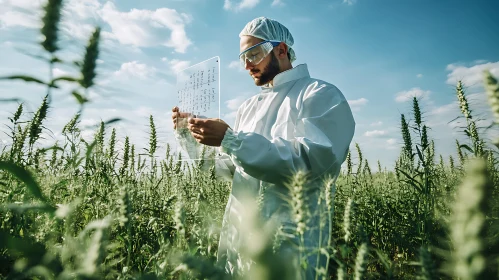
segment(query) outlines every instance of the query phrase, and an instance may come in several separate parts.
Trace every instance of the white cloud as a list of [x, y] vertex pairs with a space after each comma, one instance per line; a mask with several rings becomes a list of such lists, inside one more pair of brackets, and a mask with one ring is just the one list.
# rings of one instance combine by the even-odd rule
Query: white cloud
[[[154, 10], [132, 9], [128, 12], [120, 12], [110, 0], [103, 5], [97, 0], [69, 0], [63, 7], [63, 15], [61, 25], [63, 31], [73, 37], [86, 40], [97, 21], [103, 21], [111, 26], [111, 32], [103, 30], [101, 34], [104, 39], [113, 40], [125, 45], [136, 47], [165, 46], [171, 48], [180, 53], [185, 53], [188, 47], [193, 44], [186, 34], [185, 26], [193, 20], [189, 14], [179, 12], [175, 9], [161, 8]], [[30, 28], [41, 28], [42, 9], [40, 0], [0, 0], [0, 29], [18, 26]]]
[[241, 68], [240, 65], [241, 65], [239, 61], [237, 60], [233, 60], [235, 61], [231, 61], [228, 66], [228, 67], [232, 69], [236, 69]]
[[237, 115], [237, 111], [242, 104], [249, 98], [251, 94], [249, 93], [245, 93], [247, 94], [242, 94], [232, 99], [225, 101], [225, 105], [228, 110], [222, 110], [228, 112], [223, 115], [223, 120], [232, 126], [235, 121], [236, 115]]
[[174, 48], [176, 52], [185, 53], [186, 49], [193, 43], [187, 36], [185, 30], [185, 25], [191, 22], [192, 18], [188, 14], [178, 12], [174, 9], [165, 8], [161, 8], [154, 10], [145, 10], [133, 9], [129, 12], [122, 12], [118, 11], [113, 3], [107, 2], [98, 13], [104, 21], [110, 25], [114, 36], [121, 44], [138, 46], [139, 47], [145, 47], [161, 45]]
[[384, 123], [382, 121], [378, 121], [378, 122], [371, 123], [370, 126], [380, 126]]
[[136, 61], [130, 61], [132, 62], [127, 62], [122, 64], [119, 70], [114, 73], [115, 76], [124, 78], [135, 77], [141, 79], [145, 79], [149, 78], [157, 72], [157, 70], [153, 67], [147, 66], [146, 64], [140, 63]]
[[168, 59], [163, 60], [162, 58], [162, 61], [168, 61], [168, 62], [172, 71], [175, 73], [177, 73], [177, 72], [187, 68], [190, 66], [191, 62], [182, 60], [174, 59], [170, 61], [169, 62]]
[[273, 0], [272, 4], [270, 5], [273, 6], [283, 6], [285, 5], [283, 1], [282, 3], [282, 0]]
[[241, 66], [241, 64], [239, 60], [234, 60], [229, 63], [227, 67], [230, 69], [232, 69], [236, 70], [240, 72], [244, 72], [245, 68]]
[[352, 111], [359, 111], [363, 106], [367, 104], [368, 100], [365, 98], [359, 98], [361, 99], [351, 100], [347, 100], [350, 106]]
[[356, 0], [343, 0], [344, 5], [345, 4], [352, 5], [356, 3], [358, 1]]
[[29, 28], [37, 28], [41, 27], [41, 23], [40, 19], [42, 1], [38, 0], [0, 0], [0, 29], [3, 29], [17, 26]]
[[20, 8], [29, 10], [30, 9], [36, 9], [42, 6], [43, 3], [44, 5], [46, 1], [36, 0], [3, 0], [5, 1], [0, 1], [0, 4], [5, 7], [9, 7], [8, 6], [16, 8]]
[[70, 0], [64, 5], [64, 9], [81, 19], [93, 18], [97, 18], [98, 16], [97, 12], [102, 6], [102, 4], [97, 0]]
[[251, 9], [255, 7], [260, 1], [261, 0], [242, 0], [235, 4], [231, 1], [233, 0], [225, 0], [224, 3], [224, 9], [227, 10], [239, 11], [245, 9]]
[[[457, 120], [450, 122], [457, 117], [462, 117], [462, 112], [460, 111], [460, 107], [459, 102], [456, 100], [451, 103], [435, 107], [430, 110], [428, 115], [428, 126], [434, 127], [442, 125], [455, 128], [463, 124], [463, 120]], [[479, 118], [492, 119], [488, 117], [491, 113], [490, 108], [488, 104], [487, 98], [485, 93], [481, 92], [482, 93], [465, 94], [467, 99], [474, 118]]]
[[63, 70], [59, 68], [54, 68], [52, 73], [55, 78], [58, 77], [64, 76], [68, 76], [69, 73], [68, 72]]
[[[140, 107], [135, 110], [134, 109], [134, 114], [143, 118], [148, 117], [155, 112], [153, 108], [145, 106], [140, 106]], [[154, 116], [153, 117], [154, 119]]]
[[388, 139], [387, 139], [386, 143], [390, 145], [395, 145], [396, 143], [396, 139], [392, 138]]
[[418, 79], [419, 78], [422, 78], [423, 76], [423, 74], [417, 74]]
[[459, 80], [463, 80], [462, 81], [466, 87], [475, 87], [483, 85], [483, 71], [487, 69], [495, 76], [499, 76], [499, 61], [495, 62], [490, 62], [478, 64], [468, 67], [461, 65], [455, 64], [451, 64], [447, 65], [446, 70], [451, 72], [447, 76], [447, 84], [455, 86]]
[[368, 137], [372, 137], [381, 136], [386, 134], [386, 131], [382, 130], [375, 130], [371, 131], [366, 131], [364, 134], [364, 136]]
[[431, 92], [429, 90], [425, 91], [419, 88], [413, 88], [411, 89], [406, 91], [402, 91], [398, 93], [397, 93], [395, 98], [396, 102], [406, 102], [412, 100], [413, 97], [417, 97], [419, 99], [428, 99], [429, 96]]
[[367, 104], [368, 100], [365, 98], [359, 98], [361, 99], [352, 100], [348, 100], [348, 102], [350, 105], [351, 106], [362, 106], [366, 104]]
[[36, 15], [24, 13], [19, 11], [11, 10], [0, 14], [0, 29], [18, 26], [30, 28], [37, 28], [42, 27]]
[[227, 108], [232, 111], [237, 111], [241, 104], [244, 103], [245, 100], [247, 100], [247, 97], [243, 96], [238, 96], [238, 97], [226, 101]]
[[87, 41], [90, 36], [94, 30], [96, 28], [95, 27], [89, 24], [73, 21], [68, 20], [63, 22], [62, 21], [61, 28], [62, 30], [72, 37], [82, 40]]

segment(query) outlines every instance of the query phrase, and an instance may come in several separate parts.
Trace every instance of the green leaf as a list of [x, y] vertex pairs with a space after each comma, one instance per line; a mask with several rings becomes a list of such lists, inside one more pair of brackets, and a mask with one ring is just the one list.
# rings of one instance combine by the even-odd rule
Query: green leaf
[[418, 182], [408, 174], [404, 171], [398, 168], [395, 169], [399, 171], [409, 179], [410, 180], [403, 180], [403, 181], [408, 183], [414, 187], [417, 190], [421, 193], [422, 193], [422, 187], [419, 182]]
[[18, 98], [0, 98], [0, 102], [22, 102], [22, 99]]
[[47, 202], [47, 200], [42, 193], [38, 184], [29, 172], [23, 168], [11, 162], [4, 161], [0, 161], [0, 170], [6, 170], [12, 174], [20, 180], [25, 183], [31, 193], [37, 198], [43, 202]]
[[44, 203], [32, 204], [17, 204], [11, 203], [13, 204], [8, 204], [1, 207], [0, 209], [7, 210], [9, 210], [22, 214], [28, 211], [35, 211], [40, 212], [53, 213], [56, 209], [53, 207], [49, 205]]
[[75, 97], [79, 103], [81, 105], [89, 101], [89, 100], [82, 95], [76, 91], [73, 91], [72, 93]]
[[46, 152], [50, 150], [57, 150], [64, 151], [64, 149], [56, 145], [46, 148], [43, 148], [39, 151], [43, 152]]
[[50, 60], [50, 63], [59, 63], [63, 62], [62, 60], [55, 56]]
[[58, 87], [54, 85], [50, 85], [45, 82], [42, 81], [42, 80], [32, 77], [24, 75], [11, 75], [13, 76], [0, 77], [0, 80], [22, 80], [26, 82], [32, 82], [41, 84], [49, 86], [54, 88], [58, 88]]
[[471, 153], [475, 153], [474, 152], [467, 144], [462, 144], [458, 147], [463, 148], [467, 150]]
[[85, 158], [88, 159], [89, 159], [97, 143], [97, 141], [95, 140], [89, 145], [87, 144], [86, 154]]
[[424, 164], [424, 161], [423, 156], [417, 144], [416, 147], [416, 148], [419, 160]]
[[109, 120], [103, 123], [106, 125], [111, 124], [115, 122], [121, 121], [123, 119], [119, 118], [114, 118]]
[[67, 76], [64, 76], [55, 78], [51, 81], [52, 86], [53, 84], [54, 86], [57, 81], [62, 81], [75, 82], [79, 79], [73, 77]]
[[23, 258], [26, 262], [26, 267], [23, 269], [29, 269], [29, 268], [42, 262], [42, 261], [46, 255], [47, 251], [43, 243], [37, 242], [34, 238], [28, 237], [15, 237], [5, 230], [0, 230], [0, 248], [3, 252], [5, 250], [15, 259], [19, 259]]

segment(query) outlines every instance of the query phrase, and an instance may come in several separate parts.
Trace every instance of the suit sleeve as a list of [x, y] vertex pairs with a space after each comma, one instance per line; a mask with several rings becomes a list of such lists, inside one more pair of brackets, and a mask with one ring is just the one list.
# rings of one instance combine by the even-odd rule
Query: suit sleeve
[[286, 181], [299, 170], [305, 171], [311, 178], [316, 178], [327, 173], [333, 173], [338, 172], [347, 155], [349, 146], [354, 135], [355, 123], [349, 104], [338, 89], [334, 87], [310, 89], [303, 95], [295, 127], [295, 137], [289, 141], [278, 137], [270, 140], [257, 133], [246, 133], [227, 130], [222, 143], [222, 150], [232, 157], [234, 164], [251, 176], [270, 183], [276, 183]]

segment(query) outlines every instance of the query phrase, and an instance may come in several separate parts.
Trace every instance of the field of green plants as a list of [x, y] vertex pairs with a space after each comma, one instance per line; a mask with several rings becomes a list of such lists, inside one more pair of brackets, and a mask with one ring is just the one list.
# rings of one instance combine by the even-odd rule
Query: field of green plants
[[[150, 116], [149, 147], [138, 147], [127, 138], [118, 140], [113, 124], [119, 120], [102, 121], [91, 142], [83, 140], [79, 124], [86, 104], [90, 101], [86, 92], [94, 86], [101, 30], [97, 27], [88, 42], [80, 61], [74, 63], [81, 76], [43, 79], [19, 75], [0, 78], [45, 85], [47, 92], [36, 112], [28, 112], [21, 102], [9, 119], [11, 145], [0, 150], [0, 279], [230, 279], [216, 259], [221, 222], [231, 185], [218, 179], [210, 158], [194, 163], [185, 162], [167, 146], [165, 155], [156, 152], [163, 144], [158, 142], [154, 117]], [[326, 218], [333, 220], [328, 246], [314, 251], [330, 258], [327, 267], [317, 267], [319, 279], [499, 279], [499, 170], [498, 159], [499, 139], [494, 143], [487, 143], [477, 127], [477, 120], [469, 106], [463, 84], [459, 82], [454, 89], [466, 126], [464, 130], [469, 140], [454, 143], [458, 156], [443, 159], [436, 149], [417, 99], [412, 100], [412, 110], [394, 118], [400, 118], [400, 132], [404, 141], [394, 170], [386, 170], [377, 163], [365, 161], [359, 144], [349, 153], [345, 167], [332, 190], [331, 181], [327, 181], [318, 202], [327, 205]], [[235, 279], [295, 279], [304, 262], [286, 263], [273, 253], [282, 237], [279, 230], [269, 232], [263, 228], [255, 211], [247, 211], [245, 229], [255, 238], [247, 239], [240, 257], [252, 259], [252, 265]], [[66, 141], [47, 148], [39, 143], [50, 109], [51, 94], [61, 82], [74, 85], [72, 93], [81, 109], [61, 131]], [[59, 57], [58, 28], [62, 0], [49, 0], [44, 10], [41, 45], [47, 54], [46, 61], [51, 69], [63, 61]], [[295, 211], [296, 235], [319, 225], [310, 224], [299, 208], [305, 198], [303, 192], [304, 174], [296, 174], [290, 181], [290, 200]], [[484, 84], [495, 120], [499, 124], [499, 85], [497, 79], [484, 72]], [[117, 149], [117, 141], [125, 142], [123, 148]], [[258, 209], [257, 201], [247, 209]]]

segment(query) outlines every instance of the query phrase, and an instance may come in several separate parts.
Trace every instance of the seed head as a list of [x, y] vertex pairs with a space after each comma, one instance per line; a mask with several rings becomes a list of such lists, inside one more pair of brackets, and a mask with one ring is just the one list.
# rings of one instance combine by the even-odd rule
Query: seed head
[[355, 143], [356, 148], [358, 155], [359, 160], [358, 158], [358, 160], [359, 164], [357, 170], [357, 172], [356, 173], [360, 175], [361, 173], [363, 160], [363, 156], [359, 145], [358, 143]]
[[86, 51], [83, 62], [81, 66], [81, 73], [82, 77], [80, 80], [81, 87], [88, 88], [95, 84], [94, 83], [94, 79], [96, 76], [96, 62], [98, 58], [99, 52], [99, 48], [98, 48], [100, 36], [100, 27], [97, 27], [93, 33], [90, 39], [86, 48]]
[[352, 165], [351, 152], [349, 148], [346, 160], [347, 162], [347, 174], [351, 174], [352, 172]]
[[43, 100], [41, 105], [38, 110], [35, 114], [31, 122], [29, 133], [29, 143], [31, 147], [38, 139], [42, 131], [42, 123], [46, 117], [47, 115], [48, 109], [49, 107], [47, 99], [48, 99], [48, 95], [46, 95]]
[[156, 130], [153, 117], [154, 116], [150, 115], [150, 135], [149, 148], [149, 152], [150, 156], [153, 156], [157, 148], [157, 137]]
[[485, 86], [489, 103], [490, 105], [495, 118], [495, 122], [499, 124], [499, 84], [496, 78], [491, 75], [490, 71], [485, 71]]
[[421, 127], [422, 122], [421, 113], [417, 98], [415, 97], [413, 97], [413, 112], [415, 120], [416, 125], [419, 127]]
[[61, 16], [62, 0], [48, 0], [48, 1], [44, 8], [45, 13], [42, 20], [43, 25], [41, 32], [44, 37], [44, 39], [41, 43], [45, 50], [51, 53], [55, 52], [59, 49], [57, 45], [58, 35], [58, 26]]
[[467, 99], [466, 99], [464, 90], [462, 85], [462, 81], [458, 81], [457, 87], [456, 88], [456, 92], [460, 107], [461, 111], [467, 120], [472, 118], [471, 113]]
[[367, 255], [368, 251], [367, 244], [363, 242], [358, 250], [355, 264], [354, 279], [357, 280], [364, 279], [363, 277], [366, 270], [367, 262]]
[[411, 135], [410, 135], [408, 123], [406, 122], [404, 114], [401, 114], [401, 127], [404, 144], [404, 146], [403, 150], [407, 155], [411, 160], [412, 158], [412, 144]]
[[487, 226], [486, 216], [489, 212], [490, 208], [490, 195], [493, 185], [490, 179], [485, 160], [480, 158], [471, 160], [467, 167], [468, 171], [467, 174], [458, 190], [456, 200], [453, 206], [453, 211], [450, 224], [451, 228], [451, 236], [454, 247], [454, 272], [456, 277], [463, 280], [480, 279], [492, 279], [495, 277], [487, 273], [487, 260], [489, 256], [487, 254], [486, 234]]

